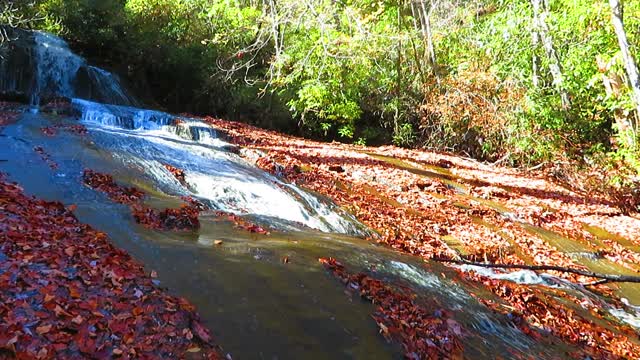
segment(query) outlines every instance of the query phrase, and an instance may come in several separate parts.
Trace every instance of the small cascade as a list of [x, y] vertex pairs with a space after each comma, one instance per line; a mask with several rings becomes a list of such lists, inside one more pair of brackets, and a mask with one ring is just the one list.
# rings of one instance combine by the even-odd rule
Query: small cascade
[[41, 94], [63, 96], [71, 98], [75, 96], [74, 80], [81, 66], [85, 65], [85, 60], [72, 52], [65, 41], [53, 35], [42, 32], [35, 32], [36, 52], [35, 50], [37, 68], [36, 69], [35, 84], [32, 93], [32, 105], [37, 107], [40, 103]]
[[10, 33], [10, 41], [0, 44], [0, 95], [21, 101], [28, 101], [36, 110], [44, 100], [55, 97], [79, 98], [97, 101], [108, 104], [131, 106], [140, 106], [139, 102], [127, 92], [116, 76], [105, 70], [88, 65], [85, 59], [72, 52], [67, 43], [62, 39], [54, 35], [44, 32], [20, 30], [0, 25], [2, 29]]
[[73, 99], [73, 105], [82, 115], [81, 120], [84, 122], [91, 122], [103, 125], [121, 128], [131, 130], [139, 129], [150, 130], [155, 130], [159, 129], [163, 126], [168, 126], [176, 123], [176, 117], [163, 112], [151, 110], [144, 110], [132, 107], [103, 104], [80, 99]]
[[[201, 120], [174, 116], [163, 112], [123, 106], [107, 105], [74, 98], [73, 105], [82, 115], [81, 122], [93, 127], [96, 143], [113, 153], [115, 158], [128, 166], [139, 170], [140, 174], [159, 186], [163, 192], [175, 195], [195, 197], [215, 209], [242, 215], [250, 216], [280, 228], [286, 229], [307, 227], [323, 231], [350, 234], [362, 234], [362, 226], [352, 217], [339, 210], [336, 206], [256, 168], [237, 155], [228, 151], [229, 144], [217, 138], [215, 130]], [[165, 163], [185, 171], [186, 186], [178, 182], [165, 167]]]
[[122, 87], [118, 78], [114, 74], [99, 68], [93, 66], [89, 66], [86, 68], [87, 74], [91, 81], [90, 84], [94, 84], [91, 90], [90, 98], [94, 100], [109, 104], [117, 104], [139, 106], [140, 104]]

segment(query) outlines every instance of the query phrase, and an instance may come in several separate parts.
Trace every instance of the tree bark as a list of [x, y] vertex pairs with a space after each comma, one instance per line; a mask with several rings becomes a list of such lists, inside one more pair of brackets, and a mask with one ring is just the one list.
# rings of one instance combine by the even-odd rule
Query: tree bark
[[546, 0], [531, 0], [534, 16], [534, 31], [538, 32], [545, 52], [549, 61], [549, 69], [553, 80], [553, 84], [559, 93], [561, 98], [562, 105], [564, 109], [568, 109], [570, 106], [570, 101], [569, 96], [564, 86], [562, 70], [561, 64], [555, 48], [553, 45], [553, 41], [546, 20], [549, 10]]
[[420, 25], [420, 29], [425, 46], [423, 57], [426, 63], [435, 74], [436, 60], [435, 47], [433, 42], [433, 38], [431, 26], [431, 13], [433, 6], [433, 1], [430, 1], [428, 9], [426, 4], [427, 0], [412, 0], [411, 4], [413, 13], [415, 18], [416, 12]]
[[[612, 22], [623, 58], [625, 70], [631, 87], [633, 92], [633, 97], [636, 104], [636, 116], [640, 118], [640, 77], [638, 73], [638, 68], [634, 58], [630, 51], [628, 41], [624, 27], [623, 18], [623, 7], [620, 0], [608, 0], [612, 11]], [[634, 136], [637, 134], [638, 129], [638, 125], [637, 123], [633, 126]]]
[[537, 54], [537, 50], [539, 46], [540, 42], [540, 35], [538, 31], [536, 26], [537, 22], [537, 15], [534, 8], [532, 32], [531, 34], [533, 51], [532, 52], [532, 83], [535, 88], [538, 88], [540, 85], [540, 73], [539, 75], [540, 67], [540, 60]]
[[431, 24], [431, 12], [433, 7], [433, 3], [431, 2], [428, 11], [425, 5], [426, 1], [421, 1], [421, 7], [423, 14], [424, 37], [425, 37], [427, 55], [428, 57], [429, 63], [434, 71], [437, 65], [435, 50], [435, 47], [433, 42], [433, 38]]

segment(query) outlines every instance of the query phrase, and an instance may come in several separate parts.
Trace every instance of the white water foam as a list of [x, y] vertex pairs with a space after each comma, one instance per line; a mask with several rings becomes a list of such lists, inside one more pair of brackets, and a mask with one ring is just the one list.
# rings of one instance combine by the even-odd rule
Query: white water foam
[[[585, 296], [585, 301], [594, 305], [598, 305], [607, 311], [613, 316], [619, 320], [639, 330], [640, 330], [640, 308], [626, 303], [626, 309], [618, 308], [601, 300], [596, 296], [587, 290], [578, 285], [572, 283], [560, 278], [545, 273], [539, 274], [530, 270], [522, 270], [510, 272], [497, 272], [493, 269], [470, 265], [461, 265], [459, 268], [463, 271], [473, 271], [480, 275], [490, 278], [501, 280], [505, 280], [526, 285], [540, 285], [550, 287], [571, 289], [580, 293]], [[626, 298], [621, 300], [625, 302]]]
[[[334, 205], [315, 196], [291, 184], [286, 183], [248, 163], [237, 155], [224, 150], [229, 144], [217, 138], [215, 131], [207, 124], [195, 119], [178, 118], [166, 113], [129, 107], [99, 104], [83, 100], [73, 100], [74, 106], [82, 112], [81, 122], [93, 126], [96, 143], [105, 147], [124, 163], [142, 170], [164, 189], [177, 195], [189, 195], [208, 202], [213, 208], [231, 213], [283, 220], [323, 231], [360, 235], [361, 227], [353, 217], [347, 216]], [[169, 164], [185, 171], [187, 187], [183, 186], [165, 169], [164, 164]]]
[[48, 33], [36, 31], [34, 35], [35, 47], [35, 84], [31, 91], [31, 104], [36, 109], [40, 103], [40, 98], [43, 94], [61, 96], [70, 98], [81, 96], [76, 89], [79, 71], [82, 68], [86, 69], [87, 75], [90, 79], [94, 94], [93, 95], [99, 97], [101, 101], [117, 104], [137, 104], [133, 97], [129, 96], [116, 76], [105, 70], [88, 65], [85, 59], [72, 52], [68, 45], [63, 39]]
[[60, 38], [51, 34], [40, 32], [35, 32], [36, 52], [36, 87], [32, 93], [32, 105], [38, 105], [40, 100], [40, 94], [45, 93], [50, 93], [68, 97], [73, 97], [75, 94], [73, 81], [79, 69], [85, 62], [81, 57], [71, 52], [66, 42]]

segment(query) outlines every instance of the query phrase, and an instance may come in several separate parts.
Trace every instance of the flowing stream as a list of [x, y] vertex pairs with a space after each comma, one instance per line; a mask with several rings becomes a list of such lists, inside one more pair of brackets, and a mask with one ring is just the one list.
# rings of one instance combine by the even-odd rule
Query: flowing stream
[[[16, 124], [6, 127], [0, 135], [0, 168], [32, 195], [76, 205], [79, 219], [109, 234], [114, 243], [157, 272], [162, 286], [167, 286], [173, 294], [186, 297], [194, 304], [224, 350], [239, 359], [378, 359], [401, 358], [399, 348], [384, 341], [371, 317], [374, 306], [346, 292], [343, 285], [324, 270], [318, 262], [319, 257], [336, 257], [352, 272], [366, 271], [379, 278], [411, 288], [418, 294], [418, 300], [436, 301], [440, 307], [454, 311], [454, 317], [468, 333], [465, 339], [465, 357], [469, 359], [534, 357], [554, 359], [572, 349], [557, 343], [538, 343], [511, 325], [506, 316], [495, 314], [472, 297], [471, 293], [491, 298], [481, 287], [464, 281], [452, 269], [400, 254], [360, 239], [369, 231], [354, 218], [333, 203], [264, 172], [242, 159], [205, 123], [156, 111], [136, 108], [114, 76], [103, 70], [94, 68], [104, 93], [117, 100], [108, 104], [77, 98], [72, 103], [80, 116], [63, 116], [25, 111]], [[86, 168], [112, 174], [121, 183], [142, 188], [149, 194], [148, 204], [159, 207], [177, 206], [184, 195], [194, 196], [214, 208], [247, 217], [275, 230], [268, 236], [248, 233], [217, 217], [206, 215], [201, 217], [202, 228], [193, 232], [154, 232], [135, 224], [127, 207], [110, 201], [105, 195], [82, 185], [82, 171]], [[71, 52], [60, 39], [40, 34], [38, 46], [50, 43], [39, 69], [39, 90], [56, 83], [58, 93], [68, 96], [77, 94], [68, 73], [86, 62]], [[59, 130], [56, 136], [45, 136], [40, 128], [79, 122], [89, 129], [88, 135], [82, 136]], [[52, 170], [32, 149], [40, 145], [59, 166]], [[185, 171], [185, 183], [180, 183], [164, 166], [174, 166]], [[545, 282], [528, 279], [537, 286], [546, 286]], [[588, 312], [576, 306], [574, 310], [589, 317]]]

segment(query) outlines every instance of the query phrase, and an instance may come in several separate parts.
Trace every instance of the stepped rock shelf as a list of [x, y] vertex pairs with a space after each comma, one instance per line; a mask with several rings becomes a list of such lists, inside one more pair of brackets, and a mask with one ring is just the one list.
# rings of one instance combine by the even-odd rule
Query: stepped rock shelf
[[[42, 33], [23, 33], [25, 38], [15, 41], [12, 53], [0, 60], [0, 92], [27, 103], [0, 103], [0, 301], [0, 358], [143, 357], [152, 358], [409, 359], [500, 358], [527, 359], [640, 358], [640, 343], [638, 339], [640, 294], [637, 284], [579, 285], [594, 279], [573, 274], [491, 270], [469, 266], [443, 265], [430, 259], [443, 257], [514, 264], [551, 265], [622, 275], [638, 274], [640, 256], [640, 220], [636, 214], [624, 215], [602, 199], [585, 198], [545, 179], [444, 154], [387, 147], [375, 148], [308, 141], [232, 122], [142, 109], [113, 75], [74, 55], [61, 39]], [[15, 59], [29, 59], [16, 73]]]

